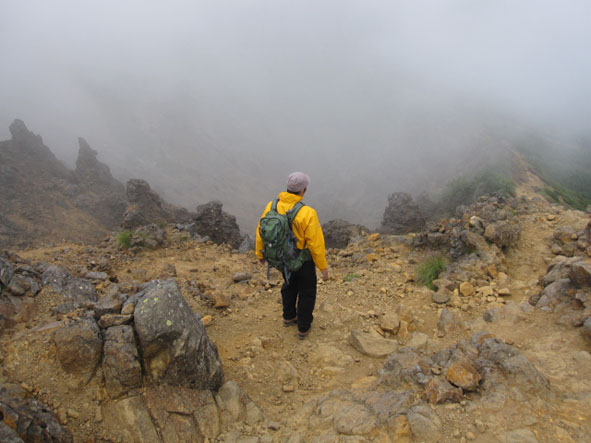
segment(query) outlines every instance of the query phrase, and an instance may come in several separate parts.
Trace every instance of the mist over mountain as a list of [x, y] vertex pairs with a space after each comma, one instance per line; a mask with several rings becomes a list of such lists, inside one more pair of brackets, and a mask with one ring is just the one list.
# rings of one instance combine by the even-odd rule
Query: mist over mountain
[[591, 5], [577, 0], [564, 5], [548, 1], [505, 2], [446, 2], [437, 6], [427, 2], [237, 2], [173, 2], [165, 6], [149, 2], [102, 2], [99, 7], [64, 1], [7, 5], [0, 21], [0, 47], [7, 63], [0, 76], [0, 140], [9, 138], [5, 128], [16, 118], [22, 118], [66, 164], [74, 164], [79, 136], [85, 137], [119, 180], [144, 177], [165, 199], [193, 210], [196, 205], [215, 199], [223, 201], [225, 210], [236, 215], [244, 233], [252, 229], [266, 202], [283, 189], [286, 176], [294, 170], [305, 170], [313, 179], [306, 202], [317, 207], [322, 221], [339, 217], [371, 226], [377, 225], [391, 191], [436, 192], [451, 176], [470, 172], [498, 159], [528, 134], [536, 133], [558, 152], [577, 149], [580, 138], [588, 135], [591, 110], [591, 60], [585, 56], [591, 22]]

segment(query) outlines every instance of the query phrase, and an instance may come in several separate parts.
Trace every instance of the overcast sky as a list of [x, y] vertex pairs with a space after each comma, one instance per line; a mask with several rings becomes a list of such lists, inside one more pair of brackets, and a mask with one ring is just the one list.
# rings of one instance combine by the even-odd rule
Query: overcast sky
[[[315, 161], [336, 174], [343, 170], [337, 161], [359, 162], [365, 149], [388, 150], [404, 158], [411, 151], [453, 150], [464, 143], [475, 121], [501, 115], [517, 124], [537, 126], [573, 139], [591, 132], [591, 1], [583, 0], [336, 1], [221, 0], [203, 1], [3, 1], [0, 19], [0, 139], [9, 139], [8, 124], [19, 117], [70, 165], [75, 159], [77, 136], [85, 136], [107, 164], [131, 155], [138, 161], [155, 162], [164, 151], [181, 160], [192, 151], [203, 149], [205, 160], [219, 152], [248, 152], [251, 160], [279, 168], [273, 179], [292, 169], [309, 169]], [[424, 132], [442, 131], [430, 141]]]

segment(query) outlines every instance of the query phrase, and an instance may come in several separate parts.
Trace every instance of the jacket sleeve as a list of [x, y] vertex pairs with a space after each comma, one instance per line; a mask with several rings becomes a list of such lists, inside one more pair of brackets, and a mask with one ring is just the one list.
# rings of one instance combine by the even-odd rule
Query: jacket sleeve
[[316, 211], [310, 207], [308, 218], [304, 234], [306, 245], [310, 252], [316, 266], [320, 271], [324, 271], [327, 267], [324, 236], [322, 230]]
[[[259, 218], [259, 222], [257, 225], [256, 232], [256, 236], [255, 253], [258, 259], [260, 260], [264, 259], [262, 251], [264, 247], [262, 240], [260, 236], [260, 220]], [[267, 213], [271, 208], [272, 202], [269, 202], [262, 214], [260, 218], [262, 219]]]

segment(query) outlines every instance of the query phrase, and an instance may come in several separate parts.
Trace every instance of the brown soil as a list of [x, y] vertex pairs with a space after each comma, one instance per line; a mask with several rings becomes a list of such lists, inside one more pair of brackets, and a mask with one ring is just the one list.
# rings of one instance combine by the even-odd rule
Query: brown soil
[[[160, 250], [142, 252], [134, 256], [128, 252], [70, 244], [48, 248], [18, 251], [23, 258], [60, 264], [72, 269], [91, 268], [94, 263], [106, 258], [119, 282], [140, 282], [167, 276], [167, 265], [174, 265], [178, 282], [191, 307], [203, 317], [213, 317], [206, 331], [218, 348], [228, 380], [236, 380], [240, 386], [264, 411], [269, 420], [280, 422], [289, 417], [311, 399], [335, 389], [362, 385], [382, 367], [384, 360], [367, 357], [356, 351], [348, 342], [351, 330], [376, 331], [382, 314], [396, 310], [409, 324], [409, 329], [426, 333], [440, 349], [453, 344], [461, 335], [438, 338], [436, 328], [440, 307], [432, 303], [429, 291], [410, 280], [416, 266], [424, 257], [423, 252], [409, 250], [406, 246], [381, 239], [374, 242], [366, 241], [349, 248], [348, 253], [361, 253], [368, 257], [359, 264], [335, 250], [329, 254], [330, 280], [319, 284], [313, 329], [305, 340], [298, 340], [296, 327], [283, 327], [281, 315], [279, 273], [272, 271], [270, 285], [266, 283], [266, 269], [260, 266], [253, 255], [232, 254], [226, 247], [194, 243], [172, 234], [171, 246]], [[556, 396], [551, 405], [552, 416], [545, 416], [534, 406], [512, 403], [505, 410], [489, 413], [480, 406], [473, 410], [460, 405], [436, 407], [443, 421], [447, 441], [457, 441], [473, 431], [475, 420], [482, 420], [487, 428], [483, 433], [474, 432], [478, 441], [489, 441], [504, 430], [527, 426], [542, 442], [581, 441], [581, 436], [591, 432], [591, 397], [588, 382], [591, 377], [591, 366], [573, 358], [577, 352], [590, 349], [575, 328], [560, 324], [558, 315], [539, 312], [524, 315], [521, 321], [485, 323], [480, 316], [489, 306], [485, 303], [467, 311], [456, 310], [456, 314], [470, 326], [464, 337], [483, 327], [506, 342], [513, 343], [548, 377]], [[0, 338], [2, 365], [0, 381], [19, 383], [55, 409], [78, 441], [110, 438], [101, 418], [100, 405], [107, 397], [102, 384], [100, 371], [87, 386], [81, 388], [59, 368], [51, 338], [57, 319], [49, 310], [56, 304], [54, 295], [45, 289], [37, 298], [38, 310], [29, 323], [20, 325]], [[554, 228], [563, 225], [581, 228], [588, 220], [581, 212], [558, 210], [538, 201], [535, 209], [522, 217], [522, 235], [515, 249], [508, 251], [500, 269], [507, 273], [512, 294], [507, 301], [519, 303], [536, 290], [537, 279], [544, 274], [551, 255], [549, 241]], [[334, 352], [342, 359], [350, 361], [345, 370], [322, 361], [327, 352]], [[220, 293], [230, 296], [229, 308], [216, 309], [211, 300]], [[243, 270], [254, 275], [248, 283], [232, 283], [232, 275]], [[557, 212], [555, 221], [548, 221], [546, 215]]]

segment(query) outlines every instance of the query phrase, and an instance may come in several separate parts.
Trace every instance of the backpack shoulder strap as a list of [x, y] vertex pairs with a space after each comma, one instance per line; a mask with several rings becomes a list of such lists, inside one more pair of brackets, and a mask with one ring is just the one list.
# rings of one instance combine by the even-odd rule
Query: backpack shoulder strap
[[305, 206], [304, 202], [298, 201], [286, 214], [288, 218], [290, 230], [292, 227], [293, 221], [297, 215], [297, 214], [301, 208]]
[[272, 204], [271, 209], [272, 211], [277, 212], [277, 207], [279, 200], [280, 199], [275, 199]]

